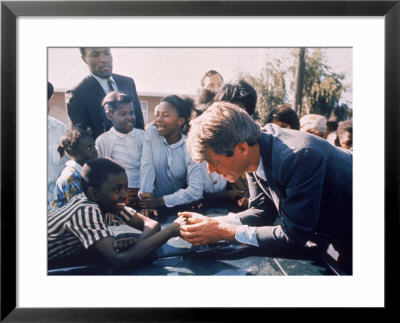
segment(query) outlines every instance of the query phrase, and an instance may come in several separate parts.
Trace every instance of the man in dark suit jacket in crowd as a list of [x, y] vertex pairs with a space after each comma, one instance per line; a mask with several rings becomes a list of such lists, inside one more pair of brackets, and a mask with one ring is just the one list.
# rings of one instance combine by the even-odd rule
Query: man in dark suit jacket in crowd
[[111, 122], [106, 118], [104, 110], [102, 106], [102, 101], [107, 93], [111, 91], [120, 91], [133, 96], [133, 103], [135, 118], [135, 128], [144, 129], [144, 120], [134, 82], [132, 78], [112, 73], [113, 65], [113, 60], [110, 48], [99, 48], [87, 47], [85, 48], [80, 48], [82, 60], [87, 64], [91, 74], [86, 77], [74, 88], [66, 92], [66, 102], [68, 115], [73, 125], [79, 125], [84, 128], [90, 127], [95, 138], [112, 127]]
[[206, 161], [210, 173], [216, 172], [231, 182], [235, 182], [242, 172], [246, 172], [250, 191], [249, 208], [242, 212], [216, 218], [209, 218], [199, 214], [187, 212], [180, 215], [187, 217], [187, 225], [181, 225], [181, 236], [194, 245], [207, 244], [222, 240], [234, 241], [260, 247], [272, 254], [306, 251], [311, 242], [325, 249], [330, 243], [339, 254], [338, 263], [347, 274], [352, 274], [352, 153], [347, 150], [335, 147], [328, 142], [314, 135], [288, 129], [284, 129], [274, 124], [269, 124], [261, 130], [259, 125], [242, 109], [235, 105], [225, 102], [216, 102], [199, 117], [192, 121], [187, 143], [193, 160], [197, 162]]

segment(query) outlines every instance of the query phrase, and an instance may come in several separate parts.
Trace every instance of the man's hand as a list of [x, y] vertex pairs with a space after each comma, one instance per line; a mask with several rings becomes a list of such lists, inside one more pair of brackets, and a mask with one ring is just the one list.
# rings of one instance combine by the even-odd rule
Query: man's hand
[[197, 213], [187, 212], [177, 214], [181, 217], [187, 218], [186, 219], [187, 224], [180, 224], [180, 233], [183, 239], [195, 245], [201, 245], [213, 243], [223, 240], [235, 241], [236, 226], [232, 225], [223, 224], [206, 216]]
[[114, 238], [114, 242], [113, 246], [116, 252], [120, 252], [128, 249], [131, 245], [135, 244], [138, 240], [137, 238], [128, 233], [122, 233], [124, 234], [120, 234], [115, 237]]
[[156, 197], [151, 193], [141, 193], [139, 196], [140, 200], [139, 205], [144, 209], [154, 209], [160, 207], [165, 206], [165, 204], [163, 198], [164, 197]]

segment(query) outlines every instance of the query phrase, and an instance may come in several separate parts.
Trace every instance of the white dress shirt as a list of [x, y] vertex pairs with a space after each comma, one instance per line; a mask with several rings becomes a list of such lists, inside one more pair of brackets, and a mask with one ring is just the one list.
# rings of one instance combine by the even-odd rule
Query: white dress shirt
[[[247, 225], [243, 225], [240, 220], [238, 216], [234, 213], [230, 213], [227, 215], [213, 218], [222, 223], [232, 224], [237, 226], [235, 237], [236, 240], [241, 243], [255, 246], [259, 246], [257, 239], [256, 232], [256, 227], [250, 227]], [[256, 172], [256, 175], [266, 181], [266, 178], [263, 166], [262, 160], [260, 157], [260, 163], [258, 168]]]
[[96, 147], [99, 157], [106, 157], [114, 160], [126, 168], [126, 172], [128, 179], [128, 188], [140, 188], [140, 169], [144, 134], [143, 130], [134, 128], [132, 131], [126, 134], [119, 132], [113, 127], [108, 131], [96, 138]]
[[57, 146], [61, 143], [61, 139], [67, 131], [66, 125], [62, 122], [48, 115], [48, 166], [47, 170], [48, 176], [48, 206], [51, 206], [54, 198], [53, 193], [57, 180], [61, 173], [64, 168], [65, 164], [69, 159], [68, 155], [64, 155], [61, 159], [57, 150]]
[[[106, 78], [101, 78], [93, 74], [92, 75], [99, 83], [103, 89], [106, 94], [107, 94], [111, 91], [110, 90], [108, 83], [108, 79]], [[111, 75], [109, 79], [110, 79], [113, 87], [115, 91], [119, 91], [118, 87], [115, 81]]]

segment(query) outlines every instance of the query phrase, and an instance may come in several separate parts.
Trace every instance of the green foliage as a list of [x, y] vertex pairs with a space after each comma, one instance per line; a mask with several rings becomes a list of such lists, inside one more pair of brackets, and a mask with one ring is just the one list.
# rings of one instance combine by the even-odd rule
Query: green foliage
[[284, 103], [287, 96], [285, 78], [286, 71], [282, 69], [280, 60], [275, 60], [271, 62], [267, 62], [266, 66], [257, 77], [241, 73], [238, 78], [246, 80], [249, 84], [253, 86], [258, 95], [256, 110], [253, 115], [253, 118], [258, 121], [263, 125], [266, 123], [267, 117], [271, 109], [277, 105]]
[[[301, 115], [313, 113], [322, 115], [329, 119], [332, 116], [336, 115], [340, 121], [348, 117], [349, 110], [347, 104], [339, 104], [342, 94], [349, 88], [342, 83], [346, 75], [332, 72], [330, 68], [326, 63], [322, 49], [315, 49], [311, 54], [306, 51], [306, 55], [305, 59], [306, 63], [304, 79], [303, 96], [303, 107]], [[293, 77], [295, 69], [293, 65], [291, 69]]]
[[[303, 96], [303, 106], [300, 117], [309, 113], [314, 113], [322, 115], [328, 118], [336, 116], [338, 121], [346, 119], [351, 116], [351, 109], [345, 104], [339, 103], [342, 95], [349, 87], [343, 84], [345, 74], [334, 73], [327, 64], [324, 57], [324, 53], [322, 49], [315, 49], [312, 51], [306, 50], [305, 60], [306, 60], [304, 79]], [[290, 54], [291, 59], [289, 64], [283, 64], [281, 60], [275, 59], [268, 61], [258, 76], [243, 73], [239, 74], [238, 79], [243, 79], [250, 83], [255, 89], [258, 95], [257, 106], [253, 118], [258, 121], [263, 125], [266, 123], [267, 117], [272, 108], [279, 104], [287, 102], [286, 78], [290, 78], [289, 88], [294, 91], [294, 82], [295, 78], [297, 49], [294, 49]]]

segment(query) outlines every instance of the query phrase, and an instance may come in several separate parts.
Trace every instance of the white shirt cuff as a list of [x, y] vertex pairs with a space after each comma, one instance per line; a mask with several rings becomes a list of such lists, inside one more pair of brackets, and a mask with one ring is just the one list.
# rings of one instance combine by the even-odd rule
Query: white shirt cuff
[[235, 235], [235, 239], [239, 242], [244, 244], [256, 246], [259, 247], [256, 234], [256, 228], [254, 227], [250, 227], [247, 225], [240, 225], [239, 227], [238, 225]]
[[242, 224], [238, 216], [234, 213], [229, 213], [226, 215], [213, 217], [213, 219], [217, 220], [219, 222], [229, 224], [237, 225], [241, 226]]
[[236, 213], [228, 213], [227, 215], [223, 216], [214, 217], [212, 218], [222, 223], [236, 225], [237, 227], [235, 235], [236, 242], [237, 241], [244, 244], [256, 246], [258, 247], [259, 245], [257, 239], [256, 232], [256, 228], [254, 227], [250, 227], [247, 225], [243, 225], [240, 220]]

